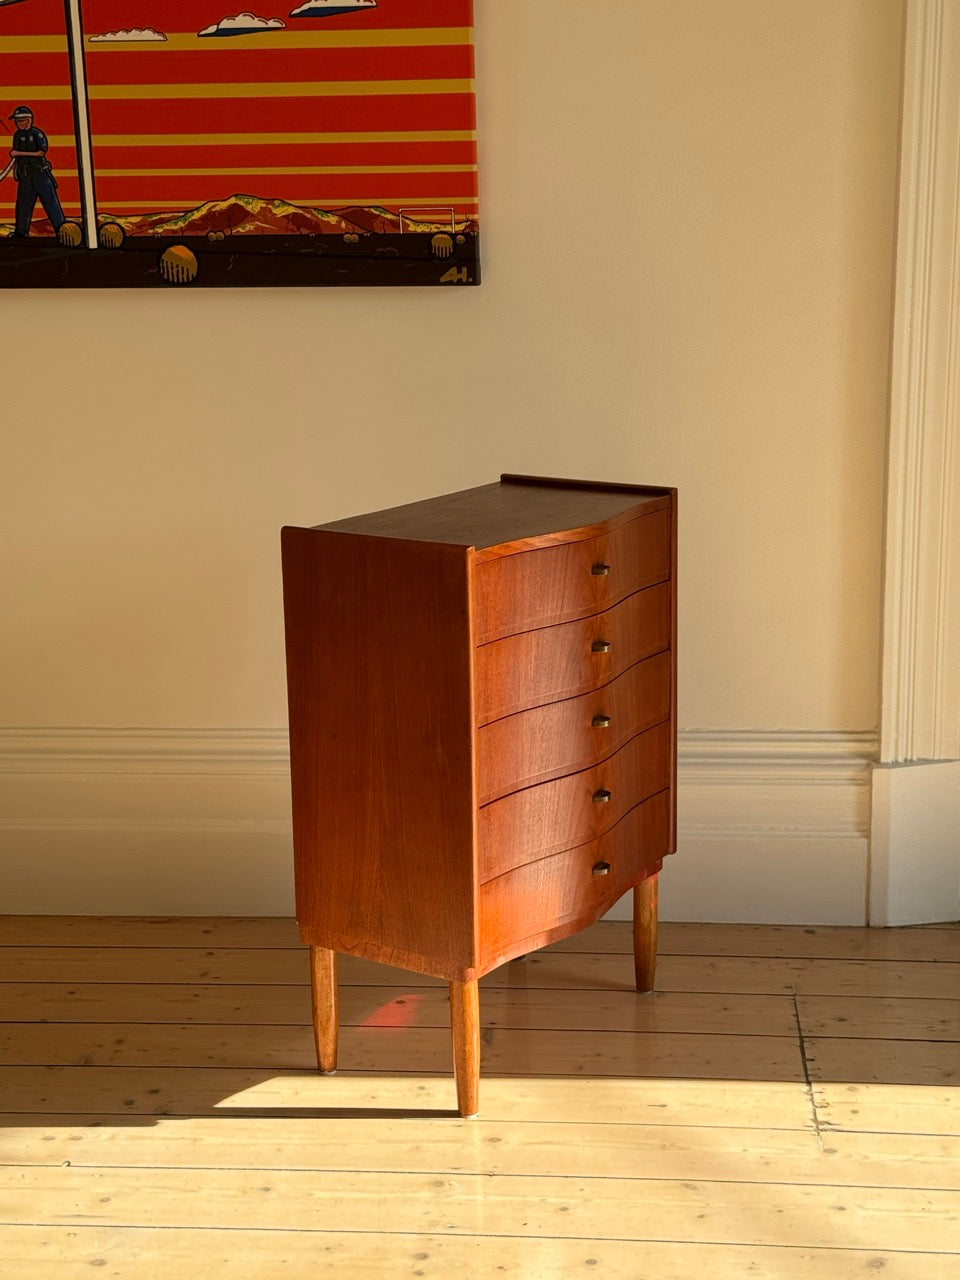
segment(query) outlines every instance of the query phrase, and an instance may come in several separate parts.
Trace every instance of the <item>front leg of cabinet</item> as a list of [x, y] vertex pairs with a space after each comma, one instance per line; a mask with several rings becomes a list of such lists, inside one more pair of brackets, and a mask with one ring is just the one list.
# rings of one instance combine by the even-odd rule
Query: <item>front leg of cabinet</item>
[[338, 998], [336, 953], [326, 948], [311, 946], [311, 981], [313, 1022], [318, 1068], [322, 1073], [334, 1073], [337, 1066], [338, 1027]]
[[450, 981], [451, 1022], [454, 1068], [459, 1112], [462, 1117], [475, 1116], [478, 1110], [478, 1101], [480, 1058], [480, 1040], [478, 984], [476, 980], [466, 982]]
[[644, 880], [634, 887], [634, 908], [633, 929], [636, 987], [639, 992], [649, 992], [654, 990], [657, 952], [658, 907], [658, 877], [654, 875]]

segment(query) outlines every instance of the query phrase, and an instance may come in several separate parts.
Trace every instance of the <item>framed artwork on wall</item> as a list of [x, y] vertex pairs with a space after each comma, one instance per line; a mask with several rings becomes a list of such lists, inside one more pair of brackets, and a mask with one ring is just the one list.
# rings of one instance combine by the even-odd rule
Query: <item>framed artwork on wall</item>
[[268, 0], [254, 12], [234, 12], [227, 0], [0, 0], [0, 287], [221, 287], [371, 285], [471, 285], [479, 283], [479, 231], [472, 0], [286, 0], [278, 13]]

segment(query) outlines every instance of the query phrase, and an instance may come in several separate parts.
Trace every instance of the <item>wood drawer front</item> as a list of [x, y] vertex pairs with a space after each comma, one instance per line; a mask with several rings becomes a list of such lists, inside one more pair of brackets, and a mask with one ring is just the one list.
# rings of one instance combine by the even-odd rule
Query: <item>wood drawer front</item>
[[[516, 712], [574, 696], [609, 683], [639, 660], [668, 648], [671, 637], [671, 591], [668, 582], [635, 593], [611, 609], [585, 619], [517, 634], [479, 647], [476, 656], [476, 692], [478, 721], [481, 725]], [[595, 651], [593, 645], [610, 647]]]
[[[617, 825], [637, 803], [667, 788], [671, 782], [672, 732], [667, 721], [633, 738], [628, 744], [604, 762], [592, 768], [515, 792], [481, 808], [478, 814], [479, 879], [483, 883], [522, 865], [595, 840]], [[609, 792], [609, 800], [599, 798]]]
[[[545, 935], [562, 936], [586, 926], [610, 908], [626, 889], [656, 870], [667, 849], [670, 801], [666, 790], [637, 806], [614, 828], [591, 843], [516, 868], [480, 886], [480, 918], [483, 969], [542, 944]], [[603, 875], [593, 874], [597, 864], [609, 864], [609, 871]]]
[[[668, 508], [632, 520], [605, 535], [480, 561], [475, 568], [476, 643], [480, 645], [517, 633], [581, 618], [604, 611], [637, 590], [671, 578], [672, 514]], [[603, 575], [592, 571], [601, 564], [610, 567]]]
[[[635, 735], [669, 718], [671, 703], [672, 659], [669, 650], [638, 663], [608, 685], [586, 694], [508, 716], [480, 728], [477, 732], [478, 800], [481, 806], [509, 793], [564, 775], [586, 769], [614, 754]], [[608, 716], [611, 722], [605, 726], [593, 725], [594, 718]]]

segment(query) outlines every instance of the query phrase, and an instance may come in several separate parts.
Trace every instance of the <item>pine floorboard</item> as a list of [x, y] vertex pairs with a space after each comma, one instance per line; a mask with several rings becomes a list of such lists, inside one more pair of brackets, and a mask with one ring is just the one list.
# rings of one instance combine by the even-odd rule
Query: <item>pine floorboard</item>
[[663, 924], [656, 994], [633, 992], [630, 925], [609, 921], [499, 970], [482, 983], [481, 1115], [466, 1122], [455, 1113], [445, 986], [426, 977], [346, 957], [341, 963], [341, 1071], [323, 1078], [314, 1071], [307, 962], [291, 920], [0, 917], [0, 1275], [26, 1280], [70, 1280], [83, 1276], [253, 1280], [334, 1276], [451, 1278], [600, 1276], [614, 1280], [689, 1280], [697, 1275], [828, 1280], [880, 1273], [895, 1280], [954, 1280], [960, 1272], [960, 930], [948, 925], [888, 930]]

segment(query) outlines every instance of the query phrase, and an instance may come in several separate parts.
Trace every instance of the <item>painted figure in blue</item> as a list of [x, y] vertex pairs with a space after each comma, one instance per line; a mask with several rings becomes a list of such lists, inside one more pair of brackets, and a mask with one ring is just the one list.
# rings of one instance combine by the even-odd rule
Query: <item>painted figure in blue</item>
[[18, 185], [17, 191], [14, 236], [21, 239], [28, 236], [35, 206], [39, 199], [56, 235], [65, 218], [57, 192], [57, 183], [47, 156], [48, 142], [46, 135], [35, 125], [31, 107], [23, 105], [16, 108], [9, 118], [14, 122], [15, 130], [10, 155], [12, 159], [14, 178]]

